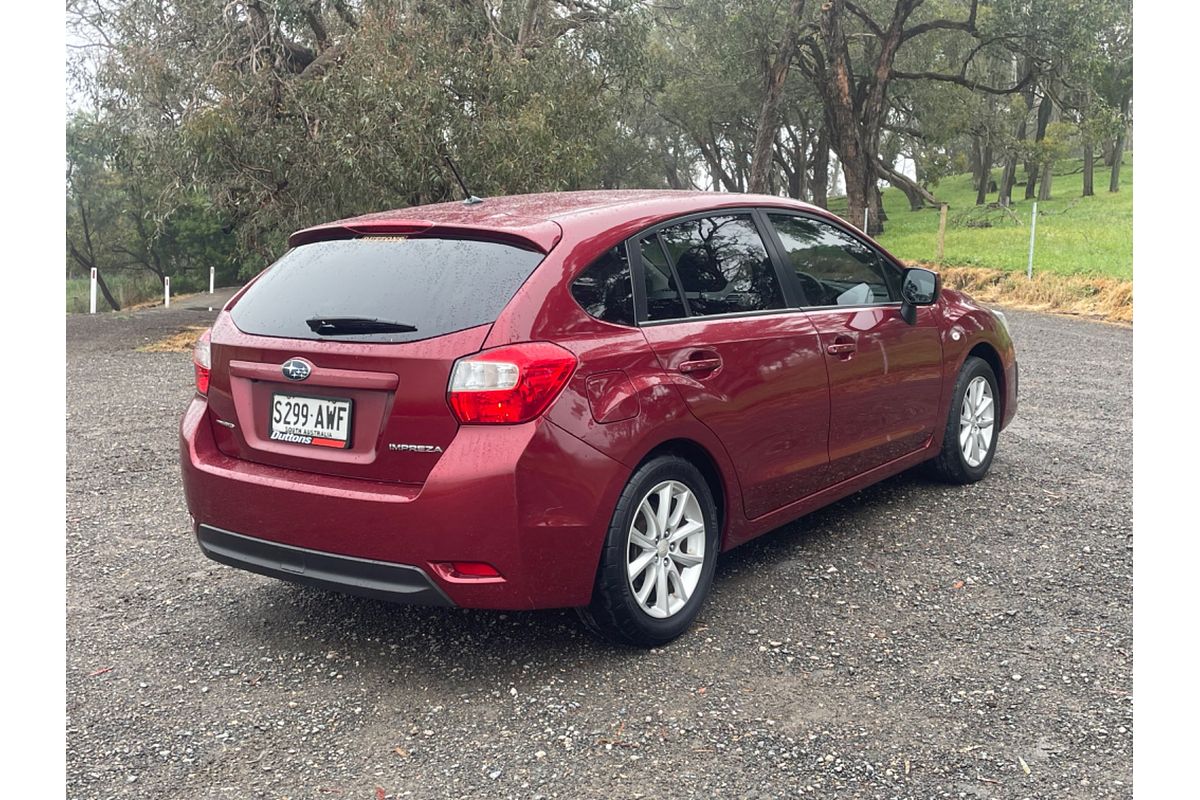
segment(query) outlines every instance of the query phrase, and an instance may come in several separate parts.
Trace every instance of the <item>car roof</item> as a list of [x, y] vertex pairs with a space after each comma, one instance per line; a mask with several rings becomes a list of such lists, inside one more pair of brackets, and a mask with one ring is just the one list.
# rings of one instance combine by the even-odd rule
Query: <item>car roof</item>
[[554, 246], [568, 227], [602, 230], [634, 219], [665, 218], [724, 207], [774, 206], [828, 213], [815, 207], [792, 199], [769, 195], [676, 190], [590, 190], [501, 196], [470, 204], [458, 201], [411, 207], [374, 213], [336, 221], [298, 231], [289, 238], [289, 245], [295, 246], [317, 241], [366, 235], [397, 235], [416, 234], [434, 230], [448, 234], [485, 236], [531, 244], [546, 253]]

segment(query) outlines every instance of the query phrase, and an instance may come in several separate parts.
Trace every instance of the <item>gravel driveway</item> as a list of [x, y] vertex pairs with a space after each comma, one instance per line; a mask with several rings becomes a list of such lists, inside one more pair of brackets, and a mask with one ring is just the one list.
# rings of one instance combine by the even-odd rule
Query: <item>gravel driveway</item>
[[722, 556], [713, 593], [691, 634], [656, 652], [613, 649], [588, 638], [569, 611], [506, 614], [400, 607], [288, 585], [209, 562], [191, 537], [177, 466], [177, 422], [193, 390], [189, 356], [135, 351], [136, 346], [213, 318], [203, 295], [172, 309], [67, 318], [67, 796], [73, 798], [695, 797], [998, 798], [1131, 797], [1131, 513], [1131, 330], [1057, 316], [1008, 312], [1021, 362], [1021, 410], [1004, 435], [989, 479], [972, 487], [948, 487], [915, 473], [894, 478]]

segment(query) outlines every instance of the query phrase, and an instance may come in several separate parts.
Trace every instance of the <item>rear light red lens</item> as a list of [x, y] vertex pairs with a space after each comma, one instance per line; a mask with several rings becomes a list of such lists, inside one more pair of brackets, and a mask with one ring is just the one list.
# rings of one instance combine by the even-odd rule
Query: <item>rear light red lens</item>
[[437, 562], [432, 565], [437, 573], [444, 579], [454, 582], [476, 581], [497, 582], [504, 580], [496, 568], [485, 562], [471, 562], [457, 561], [455, 562]]
[[577, 358], [567, 350], [548, 342], [533, 342], [500, 347], [457, 361], [451, 376], [448, 397], [453, 413], [463, 424], [519, 424], [535, 418], [545, 411], [566, 385], [577, 364]]
[[207, 329], [199, 337], [193, 351], [193, 363], [195, 375], [195, 384], [197, 392], [202, 395], [207, 395], [209, 387], [211, 370], [211, 329]]
[[447, 562], [451, 570], [461, 576], [470, 577], [499, 577], [500, 573], [491, 565], [483, 562], [469, 562], [460, 561], [456, 562]]

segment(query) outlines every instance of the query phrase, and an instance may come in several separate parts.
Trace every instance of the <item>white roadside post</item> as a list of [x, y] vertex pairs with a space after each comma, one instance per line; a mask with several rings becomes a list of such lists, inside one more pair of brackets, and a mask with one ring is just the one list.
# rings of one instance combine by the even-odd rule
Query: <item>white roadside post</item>
[[215, 267], [210, 265], [210, 270], [209, 293], [210, 295], [214, 293], [215, 285]]
[[169, 308], [170, 304], [170, 280], [169, 276], [164, 278], [164, 306]]
[[869, 207], [864, 210], [864, 224], [862, 230], [864, 234], [867, 234], [869, 229]]
[[1033, 203], [1032, 213], [1028, 260], [1027, 275], [1028, 279], [1032, 281], [1033, 269], [1033, 262], [1037, 215], [1037, 201]]
[[90, 271], [90, 313], [95, 315], [97, 304], [97, 269], [93, 267]]

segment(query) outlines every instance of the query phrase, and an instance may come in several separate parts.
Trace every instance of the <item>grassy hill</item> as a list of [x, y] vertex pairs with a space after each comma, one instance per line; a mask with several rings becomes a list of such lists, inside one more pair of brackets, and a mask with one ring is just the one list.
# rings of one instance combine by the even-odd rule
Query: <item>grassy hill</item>
[[[1033, 271], [1132, 280], [1133, 156], [1126, 152], [1121, 174], [1120, 192], [1108, 193], [1109, 168], [1099, 164], [1095, 174], [1096, 196], [1082, 198], [1082, 162], [1074, 159], [1056, 163], [1052, 200], [1039, 202]], [[949, 176], [932, 189], [938, 199], [950, 204], [943, 265], [977, 267], [1024, 272], [1027, 263], [1032, 202], [1023, 200], [1023, 183], [1014, 188], [1013, 219], [1000, 210], [985, 213], [992, 227], [971, 227], [964, 223], [980, 220], [969, 174]], [[936, 208], [912, 212], [902, 192], [889, 188], [882, 193], [888, 219], [879, 241], [899, 258], [912, 261], [932, 261], [936, 254], [938, 212]], [[846, 210], [844, 198], [833, 198], [830, 209], [843, 215]], [[999, 169], [993, 175], [999, 180]]]

